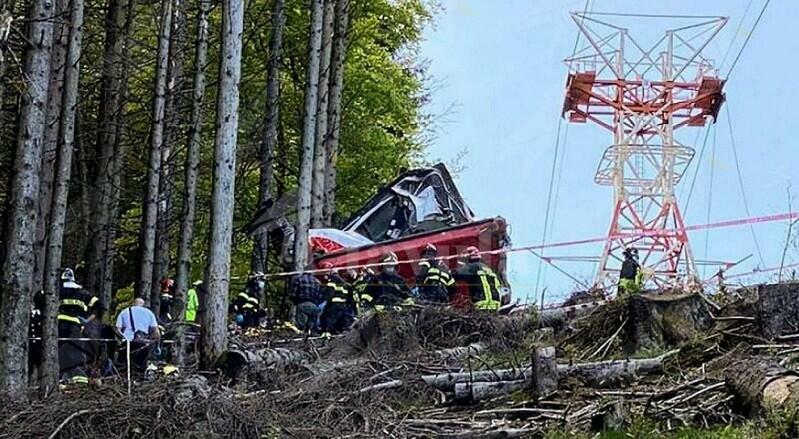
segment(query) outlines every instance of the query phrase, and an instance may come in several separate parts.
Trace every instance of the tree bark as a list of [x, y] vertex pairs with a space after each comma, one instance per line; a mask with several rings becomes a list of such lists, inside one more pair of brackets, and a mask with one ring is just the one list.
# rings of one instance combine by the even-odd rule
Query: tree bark
[[134, 0], [109, 0], [106, 21], [106, 30], [101, 79], [101, 91], [99, 111], [100, 117], [94, 164], [91, 199], [92, 212], [89, 227], [89, 236], [86, 257], [87, 267], [84, 285], [87, 290], [94, 292], [107, 304], [111, 302], [111, 293], [110, 282], [115, 255], [114, 248], [114, 237], [115, 213], [119, 192], [114, 182], [120, 178], [122, 148], [120, 143], [121, 121], [124, 109], [124, 89], [125, 85], [128, 43]]
[[24, 68], [26, 82], [20, 109], [20, 127], [18, 135], [14, 165], [15, 174], [11, 183], [5, 256], [0, 287], [3, 294], [0, 312], [0, 396], [15, 400], [22, 400], [26, 398], [28, 330], [32, 289], [32, 279], [35, 261], [31, 250], [34, 243], [38, 212], [38, 203], [40, 186], [39, 175], [41, 166], [42, 146], [45, 127], [45, 108], [49, 84], [50, 62], [53, 28], [52, 24], [53, 4], [46, 0], [36, 0], [31, 3], [27, 40], [31, 45], [26, 52]]
[[336, 0], [335, 13], [335, 33], [332, 46], [328, 109], [327, 134], [324, 145], [327, 162], [325, 166], [325, 188], [323, 212], [325, 226], [332, 226], [333, 216], [335, 209], [337, 162], [340, 136], [342, 95], [349, 18], [350, 0]]
[[[604, 387], [614, 383], [633, 380], [638, 376], [661, 371], [665, 360], [677, 351], [672, 351], [658, 357], [645, 359], [615, 360], [588, 363], [564, 364], [557, 364], [558, 380], [575, 379], [589, 386]], [[532, 366], [524, 368], [485, 370], [457, 373], [450, 373], [422, 376], [422, 380], [426, 383], [441, 390], [453, 390], [456, 384], [472, 382], [508, 382], [531, 379], [534, 373]]]
[[212, 365], [227, 348], [227, 317], [229, 286], [230, 260], [234, 199], [239, 96], [239, 84], [241, 72], [241, 61], [244, 5], [242, 0], [222, 0], [222, 36], [219, 75], [219, 90], [217, 98], [217, 113], [214, 163], [213, 190], [211, 212], [211, 228], [208, 255], [208, 266], [206, 271], [208, 291], [206, 303], [206, 313], [201, 336], [202, 343], [201, 364], [207, 367]]
[[197, 178], [202, 145], [203, 105], [205, 97], [206, 79], [205, 73], [208, 53], [208, 17], [210, 6], [210, 0], [200, 0], [197, 18], [197, 29], [193, 86], [191, 121], [189, 130], [185, 170], [185, 180], [183, 202], [183, 207], [178, 254], [178, 262], [176, 272], [176, 288], [177, 299], [175, 312], [179, 321], [184, 317], [185, 295], [190, 281], [191, 269], [192, 245], [194, 234], [194, 225], [196, 205]]
[[[284, 10], [285, 0], [274, 0], [272, 12], [271, 31], [269, 45], [269, 57], [267, 70], [265, 131], [260, 150], [260, 168], [259, 201], [262, 207], [272, 198], [272, 187], [274, 175], [274, 156], [276, 151], [280, 101], [280, 68], [283, 33], [286, 19]], [[251, 271], [267, 273], [268, 247], [269, 236], [267, 230], [257, 231], [254, 237], [254, 247], [251, 262]]]
[[[140, 232], [140, 262], [137, 295], [147, 300], [153, 288], [153, 272], [156, 230], [158, 216], [159, 186], [162, 151], [164, 144], [164, 112], [171, 29], [172, 9], [172, 0], [163, 0], [162, 4], [154, 87], [148, 173], [145, 198], [143, 205], [143, 215]], [[149, 297], [150, 308], [158, 315], [160, 297], [157, 293]]]
[[744, 408], [748, 410], [752, 415], [765, 414], [773, 410], [793, 411], [799, 401], [799, 375], [794, 371], [788, 370], [781, 366], [774, 359], [758, 358], [745, 358], [734, 362], [726, 369], [724, 374], [726, 385], [734, 394], [738, 396]]
[[301, 270], [305, 268], [308, 258], [308, 230], [310, 226], [311, 215], [312, 187], [316, 118], [318, 98], [318, 81], [321, 50], [323, 11], [323, 0], [311, 0], [311, 21], [309, 45], [309, 57], [304, 107], [304, 117], [302, 137], [302, 151], [298, 195], [298, 213], [297, 228], [294, 245], [294, 270]]
[[160, 304], [160, 281], [169, 277], [171, 230], [173, 203], [172, 180], [175, 173], [175, 153], [173, 147], [177, 142], [181, 134], [182, 114], [181, 96], [183, 76], [183, 55], [185, 48], [185, 1], [175, 0], [172, 23], [172, 32], [170, 41], [168, 78], [165, 108], [165, 140], [163, 146], [159, 182], [159, 195], [153, 277], [153, 282], [151, 295], [158, 295]]
[[327, 136], [328, 119], [328, 94], [330, 71], [332, 37], [334, 26], [334, 12], [335, 0], [324, 0], [323, 22], [318, 85], [318, 97], [314, 146], [314, 156], [312, 186], [311, 228], [319, 228], [323, 226], [324, 195], [325, 191], [325, 171], [327, 159], [324, 143]]
[[44, 277], [45, 253], [48, 245], [47, 240], [48, 227], [50, 220], [57, 151], [59, 147], [59, 129], [62, 110], [64, 73], [65, 69], [65, 59], [69, 35], [69, 29], [67, 25], [69, 14], [69, 0], [58, 0], [55, 4], [53, 38], [50, 69], [50, 81], [46, 111], [46, 118], [42, 157], [42, 167], [40, 173], [40, 195], [35, 246], [36, 262], [33, 280], [33, 291], [37, 292], [42, 290], [42, 284]]
[[58, 282], [62, 256], [64, 232], [75, 135], [76, 109], [80, 74], [80, 62], [82, 47], [82, 30], [84, 18], [84, 0], [72, 0], [69, 18], [70, 26], [64, 74], [62, 116], [60, 122], [60, 136], [55, 183], [53, 192], [48, 244], [45, 262], [45, 277], [44, 288], [46, 301], [44, 318], [42, 385], [45, 391], [56, 388], [59, 377], [57, 316], [59, 304]]
[[[191, 117], [186, 157], [183, 203], [177, 261], [175, 291], [175, 302], [174, 311], [176, 320], [181, 321], [185, 319], [185, 300], [190, 280], [191, 270], [192, 246], [194, 235], [194, 226], [196, 202], [197, 178], [200, 158], [202, 135], [203, 109], [206, 84], [205, 73], [208, 51], [208, 15], [210, 7], [210, 0], [200, 0], [197, 16], [197, 29]], [[182, 330], [177, 338], [176, 354], [178, 365], [183, 363], [184, 341]]]

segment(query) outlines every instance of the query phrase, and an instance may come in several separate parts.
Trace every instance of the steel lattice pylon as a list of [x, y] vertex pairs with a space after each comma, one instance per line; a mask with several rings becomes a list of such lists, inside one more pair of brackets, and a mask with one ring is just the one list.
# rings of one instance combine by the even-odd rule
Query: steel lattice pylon
[[[616, 280], [625, 247], [637, 247], [648, 281], [659, 287], [695, 280], [696, 268], [674, 189], [681, 179], [694, 154], [694, 149], [676, 140], [675, 131], [681, 127], [703, 127], [709, 117], [714, 123], [724, 99], [722, 91], [724, 83], [710, 61], [702, 56], [702, 52], [727, 22], [727, 17], [639, 16], [625, 14], [571, 13], [586, 44], [566, 60], [569, 70], [563, 113], [572, 122], [583, 123], [591, 121], [613, 133], [613, 143], [604, 151], [595, 178], [595, 183], [614, 187], [613, 212], [608, 235], [600, 260], [596, 284], [607, 286]], [[666, 28], [653, 45], [644, 46], [633, 38], [627, 28], [610, 22], [616, 20], [651, 20], [659, 25], [681, 21], [683, 26]], [[647, 22], [648, 32], [654, 27]]]

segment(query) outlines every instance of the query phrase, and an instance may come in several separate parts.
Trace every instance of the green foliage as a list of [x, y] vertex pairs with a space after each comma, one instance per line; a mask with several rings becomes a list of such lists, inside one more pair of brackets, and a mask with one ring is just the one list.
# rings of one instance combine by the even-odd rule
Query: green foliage
[[[402, 170], [418, 162], [424, 146], [420, 136], [422, 115], [420, 109], [425, 95], [424, 72], [419, 63], [416, 48], [424, 27], [431, 19], [431, 6], [421, 0], [366, 0], [353, 2], [344, 80], [341, 141], [338, 177], [337, 217], [345, 217], [356, 209], [381, 185], [391, 180]], [[134, 283], [138, 256], [139, 227], [147, 167], [159, 8], [150, 4], [137, 4], [132, 31], [132, 48], [122, 144], [124, 161], [116, 245], [115, 284], [119, 286]], [[255, 0], [247, 3], [244, 37], [234, 228], [238, 228], [249, 220], [259, 206], [259, 151], [264, 129], [265, 95], [272, 0]], [[281, 76], [279, 139], [274, 191], [279, 195], [293, 191], [297, 181], [308, 48], [309, 8], [306, 0], [287, 0]], [[201, 160], [199, 172], [192, 271], [192, 280], [202, 278], [210, 223], [216, 82], [221, 8], [215, 7], [210, 16], [210, 40]], [[96, 144], [98, 128], [99, 89], [104, 43], [104, 0], [90, 0], [88, 5], [82, 83], [79, 143], [90, 149]], [[170, 232], [172, 264], [168, 273], [173, 276], [181, 218], [187, 120], [190, 102], [185, 98], [176, 107], [185, 117], [172, 146], [175, 172], [170, 179], [173, 203]], [[231, 257], [232, 294], [242, 287], [249, 269], [252, 242], [248, 237], [236, 232]], [[187, 7], [184, 34], [190, 46], [179, 54], [183, 63], [182, 95], [190, 96], [195, 55], [190, 43], [194, 41], [196, 5], [190, 2]], [[83, 254], [79, 227], [69, 229], [66, 264], [76, 265]], [[85, 221], [74, 211], [69, 218], [74, 222]], [[76, 189], [73, 200], [81, 195]], [[79, 181], [72, 184], [79, 190]]]

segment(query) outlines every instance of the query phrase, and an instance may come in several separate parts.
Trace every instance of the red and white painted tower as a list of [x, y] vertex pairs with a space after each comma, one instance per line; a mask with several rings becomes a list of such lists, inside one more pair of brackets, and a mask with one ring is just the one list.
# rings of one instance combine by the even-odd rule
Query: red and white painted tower
[[[663, 16], [577, 12], [571, 14], [586, 44], [566, 60], [569, 70], [563, 114], [572, 123], [594, 122], [612, 133], [613, 142], [604, 152], [595, 176], [595, 183], [614, 187], [613, 212], [608, 235], [600, 260], [596, 284], [608, 286], [617, 278], [625, 247], [637, 248], [648, 280], [653, 286], [663, 286], [695, 280], [696, 267], [674, 188], [681, 180], [694, 155], [694, 149], [676, 139], [675, 134], [681, 127], [703, 127], [709, 118], [714, 124], [724, 99], [724, 82], [710, 60], [702, 56], [702, 52], [727, 22], [727, 17]], [[646, 21], [646, 33], [659, 35], [652, 45], [637, 41], [623, 25], [628, 20]], [[663, 33], [653, 31], [656, 26], [663, 26]]]

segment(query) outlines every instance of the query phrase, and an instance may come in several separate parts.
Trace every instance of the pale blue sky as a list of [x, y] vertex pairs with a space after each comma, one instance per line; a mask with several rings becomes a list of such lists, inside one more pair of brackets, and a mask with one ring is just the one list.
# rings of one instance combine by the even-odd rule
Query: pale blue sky
[[[583, 10], [585, 0], [442, 0], [444, 11], [436, 18], [436, 25], [426, 31], [421, 55], [431, 61], [429, 72], [435, 80], [433, 102], [427, 110], [438, 115], [451, 106], [455, 109], [439, 121], [439, 136], [427, 153], [430, 159], [451, 160], [468, 148], [457, 184], [478, 216], [502, 215], [510, 221], [514, 245], [536, 244], [541, 240], [550, 170], [567, 69], [562, 60], [571, 54], [577, 31], [567, 12]], [[773, 0], [725, 87], [751, 213], [756, 216], [788, 211], [788, 187], [794, 195], [799, 189], [796, 173], [799, 159], [791, 130], [797, 125], [791, 115], [799, 99], [799, 40], [795, 36], [796, 3], [791, 0]], [[609, 133], [592, 124], [564, 124], [562, 161], [550, 242], [605, 235], [611, 214], [612, 189], [595, 185], [592, 180], [602, 152], [611, 142]], [[675, 1], [593, 0], [590, 7], [593, 11], [730, 16], [730, 21], [706, 51], [709, 57], [720, 61], [732, 40], [734, 45], [723, 71], [724, 75], [766, 0], [754, 0], [742, 26], [737, 28], [750, 0]], [[712, 131], [691, 202], [686, 211], [686, 224], [701, 224], [707, 221], [710, 168], [714, 175], [710, 222], [745, 217], [725, 114], [723, 109], [716, 132], [715, 160], [711, 161]], [[711, 230], [705, 254], [705, 231], [690, 235], [697, 259], [736, 260], [753, 252], [754, 256], [731, 273], [751, 270], [761, 264], [748, 228]], [[515, 296], [524, 299], [534, 290], [538, 260], [532, 256], [517, 254], [511, 256], [509, 271]], [[787, 225], [774, 223], [754, 228], [762, 249], [765, 267], [779, 266]], [[575, 283], [550, 267], [541, 277], [541, 286], [548, 286], [547, 301], [563, 299]], [[595, 264], [567, 262], [558, 265], [580, 278], [593, 279]], [[595, 244], [555, 251], [558, 255], [599, 255], [600, 245]], [[677, 191], [683, 204], [697, 162], [696, 157]], [[684, 131], [677, 138], [690, 145], [694, 143], [695, 131]], [[799, 259], [796, 250], [789, 252], [788, 263]]]

